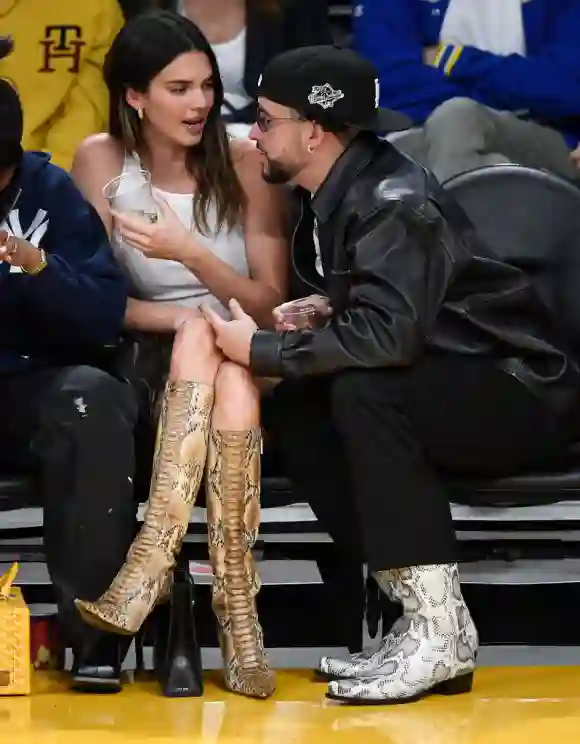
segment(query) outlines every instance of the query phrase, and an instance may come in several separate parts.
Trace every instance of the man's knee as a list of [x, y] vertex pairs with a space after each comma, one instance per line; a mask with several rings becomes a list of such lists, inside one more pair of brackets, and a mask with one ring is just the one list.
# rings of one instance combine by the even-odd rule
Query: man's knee
[[458, 131], [465, 129], [471, 130], [476, 126], [486, 125], [490, 122], [492, 113], [488, 108], [469, 98], [458, 97], [447, 100], [436, 108], [427, 120], [424, 126], [427, 136], [441, 132], [448, 136], [455, 136]]
[[350, 370], [346, 370], [334, 376], [331, 391], [331, 405], [333, 417], [337, 424], [344, 423], [355, 423], [363, 411], [371, 413], [379, 406], [383, 407], [392, 405], [404, 407], [403, 401], [409, 378], [409, 367], [393, 367], [389, 368]]
[[116, 379], [102, 370], [89, 366], [76, 366], [63, 369], [55, 380], [43, 410], [44, 415], [56, 416], [60, 419], [88, 419], [97, 415], [99, 419], [110, 416], [123, 421], [127, 425], [133, 428], [137, 419], [137, 403], [132, 387]]
[[331, 408], [333, 417], [339, 420], [356, 415], [355, 410], [361, 406], [366, 404], [372, 400], [377, 378], [375, 370], [346, 370], [335, 375], [331, 387]]

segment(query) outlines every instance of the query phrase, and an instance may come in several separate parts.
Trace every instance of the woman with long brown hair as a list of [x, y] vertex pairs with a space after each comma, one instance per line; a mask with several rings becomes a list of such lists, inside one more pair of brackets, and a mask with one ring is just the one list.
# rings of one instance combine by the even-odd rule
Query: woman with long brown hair
[[255, 102], [259, 78], [268, 61], [281, 52], [298, 47], [332, 43], [328, 17], [328, 0], [211, 0], [149, 0], [142, 3], [143, 8], [153, 6], [178, 12], [196, 24], [210, 43], [216, 56], [224, 87], [224, 102], [222, 106], [222, 116], [232, 131], [244, 130], [242, 126], [254, 123], [256, 112]]
[[[245, 368], [223, 360], [216, 347], [212, 330], [197, 308], [205, 302], [226, 316], [232, 298], [262, 326], [271, 323], [271, 311], [284, 297], [287, 254], [281, 193], [262, 181], [260, 155], [249, 142], [229, 141], [220, 117], [223, 91], [215, 57], [203, 34], [189, 20], [169, 12], [157, 11], [135, 17], [117, 36], [106, 59], [105, 78], [110, 94], [110, 133], [89, 138], [78, 151], [73, 170], [74, 179], [99, 212], [110, 233], [116, 256], [130, 278], [132, 290], [125, 321], [128, 328], [147, 334], [159, 372], [153, 384], [162, 399], [151, 486], [144, 523], [110, 589], [95, 601], [76, 601], [84, 620], [112, 633], [133, 634], [170, 589], [172, 571], [205, 470], [207, 474], [206, 492], [210, 559], [214, 573], [213, 606], [217, 619], [227, 684], [232, 691], [263, 698], [274, 691], [274, 678], [267, 664], [254, 598], [260, 585], [251, 554], [259, 526], [260, 460], [259, 395]], [[110, 211], [102, 190], [119, 173], [138, 179], [149, 175], [159, 212], [154, 222]]]

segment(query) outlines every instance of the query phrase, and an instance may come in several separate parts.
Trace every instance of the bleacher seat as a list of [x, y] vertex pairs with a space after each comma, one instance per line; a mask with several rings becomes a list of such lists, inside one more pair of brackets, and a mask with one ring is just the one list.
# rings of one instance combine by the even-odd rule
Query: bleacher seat
[[[580, 189], [557, 176], [547, 172], [510, 164], [483, 167], [457, 176], [444, 183], [444, 189], [460, 203], [477, 229], [479, 235], [504, 260], [525, 270], [533, 276], [538, 290], [549, 309], [556, 325], [563, 329], [573, 348], [580, 351]], [[502, 506], [543, 504], [580, 498], [580, 443], [572, 442], [566, 452], [540, 471], [518, 474], [512, 477], [493, 480], [449, 480], [455, 502]]]

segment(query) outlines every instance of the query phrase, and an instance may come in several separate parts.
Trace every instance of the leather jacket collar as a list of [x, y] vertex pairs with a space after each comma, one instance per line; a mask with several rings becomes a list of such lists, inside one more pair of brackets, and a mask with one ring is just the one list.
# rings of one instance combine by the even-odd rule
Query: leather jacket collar
[[332, 167], [327, 176], [313, 197], [311, 203], [311, 207], [316, 217], [319, 222], [326, 222], [336, 208], [340, 205], [353, 182], [371, 162], [380, 149], [380, 142], [374, 135], [364, 132], [357, 135], [348, 146]]

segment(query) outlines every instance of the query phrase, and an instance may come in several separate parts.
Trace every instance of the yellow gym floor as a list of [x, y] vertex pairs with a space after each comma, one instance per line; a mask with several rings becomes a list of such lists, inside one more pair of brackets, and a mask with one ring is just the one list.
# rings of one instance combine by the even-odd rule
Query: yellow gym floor
[[112, 696], [89, 696], [68, 692], [62, 674], [36, 673], [33, 694], [27, 698], [0, 697], [0, 742], [9, 744], [126, 744], [149, 743], [225, 744], [229, 742], [248, 742], [254, 744], [323, 744], [327, 742], [373, 744], [576, 744], [580, 741], [580, 669], [573, 667], [505, 667], [478, 670], [474, 692], [453, 698], [433, 697], [417, 703], [392, 707], [345, 707], [324, 698], [325, 684], [312, 682], [312, 673], [308, 671], [278, 671], [278, 690], [273, 700], [253, 701], [222, 691], [217, 673], [208, 675], [204, 697], [199, 699], [171, 700], [160, 697], [153, 681], [129, 682], [121, 694]]

